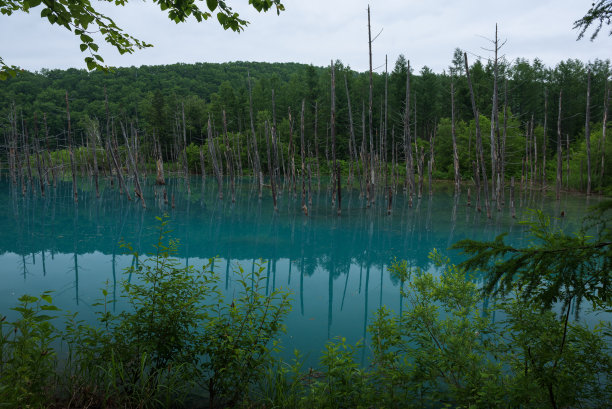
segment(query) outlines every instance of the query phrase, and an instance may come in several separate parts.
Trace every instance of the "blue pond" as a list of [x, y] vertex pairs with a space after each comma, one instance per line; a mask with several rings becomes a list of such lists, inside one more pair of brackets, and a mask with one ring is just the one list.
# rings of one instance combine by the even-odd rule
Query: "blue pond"
[[452, 243], [464, 238], [489, 240], [506, 231], [512, 244], [527, 244], [526, 227], [518, 221], [535, 217], [527, 209], [541, 209], [549, 216], [566, 215], [551, 222], [570, 232], [577, 229], [588, 206], [599, 199], [567, 194], [558, 203], [551, 195], [537, 191], [516, 189], [516, 219], [512, 218], [509, 206], [493, 213], [491, 220], [473, 206], [467, 206], [466, 191], [454, 199], [451, 185], [436, 185], [432, 195], [426, 193], [411, 205], [401, 188], [394, 194], [392, 212], [388, 216], [386, 198], [382, 196], [369, 209], [357, 190], [344, 189], [342, 193], [342, 215], [338, 217], [328, 189], [313, 190], [308, 217], [301, 211], [301, 193], [285, 188], [279, 197], [278, 212], [274, 212], [269, 190], [260, 199], [253, 183], [246, 178], [237, 184], [236, 201], [232, 202], [228, 192], [223, 200], [218, 200], [216, 182], [193, 177], [188, 195], [184, 179], [172, 179], [167, 186], [168, 204], [163, 201], [162, 187], [153, 186], [152, 179], [145, 182], [146, 209], [137, 201], [129, 201], [107, 182], [101, 186], [101, 196], [97, 199], [91, 180], [79, 180], [78, 203], [74, 204], [71, 183], [66, 181], [47, 189], [46, 196], [13, 188], [5, 181], [0, 184], [0, 310], [5, 316], [23, 293], [35, 295], [47, 290], [54, 290], [54, 303], [64, 310], [78, 311], [85, 320], [92, 320], [96, 307], [92, 306], [101, 296], [101, 288], [107, 287], [116, 301], [112, 307], [119, 311], [124, 305], [119, 294], [121, 280], [126, 279], [124, 269], [136, 261], [120, 245], [121, 241], [129, 242], [138, 253], [151, 252], [156, 238], [157, 216], [168, 213], [173, 237], [180, 239], [179, 259], [187, 265], [201, 266], [216, 256], [215, 270], [221, 277], [221, 287], [229, 294], [234, 293], [237, 265], [249, 272], [260, 259], [265, 263], [268, 291], [280, 287], [292, 291], [292, 310], [286, 322], [288, 331], [282, 343], [288, 354], [296, 348], [312, 358], [317, 356], [328, 338], [343, 336], [351, 343], [365, 337], [368, 322], [375, 310], [384, 304], [397, 312], [400, 307], [400, 283], [386, 271], [393, 258], [407, 259], [412, 266], [431, 268], [427, 254], [436, 247], [456, 262], [460, 261], [458, 254], [447, 250]]

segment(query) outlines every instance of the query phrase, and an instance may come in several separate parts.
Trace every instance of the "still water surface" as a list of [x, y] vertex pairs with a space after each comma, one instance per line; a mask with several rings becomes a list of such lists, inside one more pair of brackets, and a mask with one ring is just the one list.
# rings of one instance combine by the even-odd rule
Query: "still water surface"
[[11, 189], [7, 181], [0, 182], [0, 311], [5, 316], [23, 293], [36, 295], [46, 290], [54, 290], [54, 303], [64, 310], [78, 311], [84, 319], [93, 320], [95, 308], [91, 305], [101, 298], [101, 288], [107, 286], [116, 300], [113, 307], [117, 311], [124, 307], [119, 294], [125, 270], [136, 260], [119, 245], [121, 241], [129, 242], [138, 253], [151, 252], [156, 238], [157, 216], [168, 213], [173, 237], [180, 239], [179, 259], [186, 265], [201, 266], [216, 256], [215, 271], [221, 278], [221, 286], [229, 295], [234, 292], [236, 276], [233, 271], [240, 265], [249, 273], [262, 258], [266, 266], [268, 292], [280, 286], [292, 292], [292, 310], [287, 319], [288, 332], [282, 342], [288, 354], [295, 348], [315, 358], [327, 340], [336, 336], [345, 336], [350, 343], [365, 337], [368, 322], [375, 310], [384, 305], [398, 312], [400, 306], [400, 283], [388, 274], [387, 268], [394, 257], [408, 260], [413, 267], [430, 268], [428, 253], [435, 247], [458, 262], [458, 254], [447, 250], [452, 243], [464, 238], [491, 240], [501, 233], [508, 232], [508, 242], [517, 245], [527, 245], [526, 227], [518, 221], [534, 218], [528, 209], [539, 208], [552, 217], [565, 213], [565, 218], [551, 220], [558, 227], [572, 232], [577, 229], [588, 206], [599, 199], [567, 194], [559, 203], [541, 192], [516, 190], [516, 219], [512, 218], [508, 206], [488, 219], [473, 206], [468, 207], [466, 193], [455, 199], [450, 185], [437, 187], [432, 195], [427, 194], [410, 204], [401, 190], [394, 196], [392, 214], [387, 216], [387, 202], [382, 197], [369, 209], [357, 190], [343, 189], [341, 218], [337, 216], [328, 190], [314, 191], [308, 217], [301, 210], [301, 195], [285, 190], [279, 198], [278, 212], [274, 212], [269, 189], [260, 200], [257, 191], [247, 179], [238, 184], [235, 204], [227, 191], [224, 200], [218, 200], [216, 182], [191, 178], [191, 194], [187, 194], [184, 180], [171, 180], [167, 187], [169, 204], [164, 203], [160, 189], [149, 180], [145, 189], [146, 209], [137, 201], [130, 202], [108, 183], [102, 186], [99, 200], [90, 181], [80, 180], [78, 205], [73, 202], [71, 183], [62, 182], [43, 197]]

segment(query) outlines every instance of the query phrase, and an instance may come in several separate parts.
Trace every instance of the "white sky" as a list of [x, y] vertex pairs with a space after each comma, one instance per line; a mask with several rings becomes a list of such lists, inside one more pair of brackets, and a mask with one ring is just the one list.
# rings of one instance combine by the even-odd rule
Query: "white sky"
[[[246, 0], [227, 0], [230, 5], [251, 23], [242, 34], [222, 30], [215, 18], [199, 24], [194, 20], [186, 24], [174, 24], [155, 4], [135, 1], [124, 8], [92, 0], [93, 4], [115, 20], [118, 25], [137, 38], [152, 43], [155, 47], [122, 56], [109, 47], [100, 47], [107, 64], [118, 66], [131, 66], [202, 62], [253, 61], [310, 63], [321, 66], [328, 65], [331, 59], [338, 59], [360, 72], [368, 69], [367, 30], [367, 0], [284, 0], [286, 11], [277, 16], [275, 12], [259, 14], [250, 8]], [[610, 58], [612, 54], [612, 39], [605, 28], [593, 43], [587, 38], [576, 42], [577, 30], [572, 30], [573, 22], [585, 14], [593, 0], [370, 0], [373, 36], [383, 30], [373, 46], [374, 66], [384, 71], [384, 58], [388, 55], [390, 72], [399, 54], [404, 54], [417, 71], [425, 64], [438, 73], [449, 66], [456, 46], [478, 55], [490, 55], [481, 48], [492, 48], [486, 39], [494, 36], [495, 22], [499, 25], [500, 38], [508, 40], [502, 51], [510, 61], [520, 56], [532, 60], [537, 56], [550, 67], [567, 58], [577, 58], [585, 61]], [[6, 63], [27, 69], [85, 67], [78, 40], [73, 34], [40, 18], [40, 7], [28, 13], [16, 13], [9, 17], [0, 15], [0, 54]]]

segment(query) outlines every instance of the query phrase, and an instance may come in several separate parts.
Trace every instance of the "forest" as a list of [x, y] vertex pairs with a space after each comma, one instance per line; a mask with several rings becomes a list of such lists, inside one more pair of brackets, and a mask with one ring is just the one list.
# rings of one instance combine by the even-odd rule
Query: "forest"
[[[252, 138], [258, 139], [260, 171], [267, 173], [265, 124], [274, 122], [282, 159], [300, 156], [293, 143], [303, 125], [306, 158], [316, 158], [316, 173], [322, 169], [318, 159], [325, 159], [323, 169], [329, 170], [332, 160], [362, 162], [370, 157], [393, 166], [391, 173], [399, 178], [410, 170], [400, 164], [409, 159], [418, 175], [424, 175], [431, 161], [431, 178], [452, 180], [454, 172], [452, 134], [455, 133], [460, 178], [465, 181], [479, 178], [473, 172], [473, 161], [479, 162], [474, 110], [478, 111], [484, 155], [478, 169], [482, 177], [485, 169], [492, 169], [491, 161], [503, 162], [502, 181], [514, 176], [519, 180], [553, 181], [561, 151], [561, 187], [586, 191], [588, 168], [592, 179], [592, 191], [603, 192], [610, 183], [611, 173], [605, 168], [605, 160], [612, 152], [605, 139], [609, 101], [610, 60], [597, 60], [586, 63], [572, 58], [548, 68], [539, 59], [507, 61], [503, 58], [477, 59], [468, 66], [464, 52], [457, 48], [446, 71], [437, 74], [426, 66], [416, 73], [402, 54], [392, 63], [371, 72], [357, 72], [339, 61], [331, 61], [328, 67], [291, 63], [264, 63], [248, 62], [181, 64], [119, 68], [110, 73], [77, 70], [44, 70], [34, 73], [24, 71], [0, 84], [0, 125], [6, 151], [20, 140], [34, 153], [35, 139], [48, 151], [68, 148], [68, 112], [71, 122], [72, 146], [104, 145], [104, 140], [123, 127], [132, 131], [134, 144], [150, 158], [154, 151], [167, 162], [185, 162], [190, 172], [212, 171], [215, 165], [208, 149], [203, 149], [208, 163], [199, 164], [198, 147], [207, 145], [209, 119], [213, 138], [225, 132], [233, 143], [240, 172], [253, 162]], [[406, 149], [406, 133], [414, 145], [415, 158], [412, 163], [412, 149]], [[466, 66], [469, 70], [475, 106], [472, 105]], [[128, 140], [118, 137], [118, 147]]]

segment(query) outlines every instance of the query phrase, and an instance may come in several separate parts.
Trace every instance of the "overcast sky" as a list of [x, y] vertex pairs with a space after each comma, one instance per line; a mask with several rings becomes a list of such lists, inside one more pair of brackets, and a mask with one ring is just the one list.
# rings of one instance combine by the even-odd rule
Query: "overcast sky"
[[[385, 54], [388, 55], [390, 72], [398, 55], [404, 54], [417, 71], [426, 65], [438, 73], [447, 68], [456, 46], [475, 55], [490, 56], [483, 48], [491, 48], [496, 22], [499, 27], [500, 38], [508, 41], [502, 50], [509, 61], [520, 57], [532, 60], [537, 57], [550, 67], [570, 57], [585, 61], [610, 58], [612, 54], [612, 39], [605, 28], [593, 43], [587, 38], [576, 42], [577, 31], [572, 29], [574, 21], [584, 15], [593, 0], [370, 0], [284, 0], [286, 11], [277, 16], [275, 12], [259, 14], [249, 7], [246, 0], [227, 0], [238, 13], [252, 23], [240, 34], [223, 30], [214, 18], [199, 24], [194, 21], [176, 25], [155, 4], [135, 1], [124, 7], [91, 0], [93, 4], [115, 20], [125, 31], [142, 40], [154, 44], [153, 48], [137, 51], [131, 55], [120, 55], [110, 47], [101, 47], [102, 54], [108, 64], [116, 66], [131, 66], [203, 62], [251, 61], [311, 63], [320, 66], [328, 65], [331, 59], [338, 59], [360, 72], [368, 69], [367, 28], [367, 5], [370, 4], [373, 36], [382, 31], [373, 45], [374, 67], [384, 71]], [[40, 7], [27, 14], [17, 13], [9, 17], [0, 15], [0, 56], [8, 63], [30, 70], [45, 68], [85, 68], [78, 40], [73, 34], [40, 18]]]

